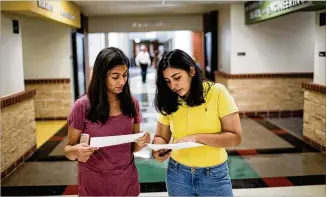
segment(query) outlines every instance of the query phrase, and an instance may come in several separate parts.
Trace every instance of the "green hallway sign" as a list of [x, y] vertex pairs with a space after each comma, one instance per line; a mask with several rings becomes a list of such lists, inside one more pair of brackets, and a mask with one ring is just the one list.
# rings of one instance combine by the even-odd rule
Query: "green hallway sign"
[[323, 9], [325, 8], [325, 2], [306, 1], [296, 0], [288, 0], [286, 1], [253, 1], [247, 2], [244, 4], [245, 8], [245, 22], [246, 24], [250, 24], [259, 22], [263, 21], [283, 15], [291, 13], [299, 10], [312, 11]]

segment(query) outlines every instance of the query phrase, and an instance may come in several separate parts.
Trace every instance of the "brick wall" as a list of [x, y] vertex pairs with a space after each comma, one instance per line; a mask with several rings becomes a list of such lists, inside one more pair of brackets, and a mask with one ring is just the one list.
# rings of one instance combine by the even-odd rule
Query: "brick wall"
[[1, 109], [0, 120], [2, 129], [1, 136], [1, 180], [8, 176], [13, 171], [36, 150], [36, 130], [35, 115], [34, 102], [35, 90], [30, 90], [6, 97], [1, 98]]
[[304, 98], [304, 105], [303, 128], [303, 132], [304, 140], [310, 144], [323, 151], [325, 151], [326, 143], [326, 104], [326, 90], [325, 86], [314, 84], [310, 84], [304, 83], [303, 88], [305, 89]]
[[302, 83], [312, 81], [312, 74], [270, 74], [238, 75], [230, 75], [223, 73], [216, 73], [216, 81], [225, 85], [233, 97], [241, 112], [248, 113], [266, 114], [268, 117], [271, 113], [273, 117], [280, 116], [301, 116], [301, 110], [303, 110], [304, 98], [304, 91], [302, 88]]
[[72, 96], [70, 79], [44, 79], [40, 80], [40, 79], [33, 80], [25, 80], [25, 89], [27, 90], [32, 89], [36, 89], [35, 104], [35, 116], [37, 120], [66, 119], [68, 115], [71, 108], [72, 102], [71, 100]]

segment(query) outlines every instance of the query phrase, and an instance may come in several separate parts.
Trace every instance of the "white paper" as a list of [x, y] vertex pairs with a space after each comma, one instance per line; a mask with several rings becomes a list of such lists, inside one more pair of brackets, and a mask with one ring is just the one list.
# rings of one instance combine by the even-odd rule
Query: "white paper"
[[181, 142], [183, 143], [169, 144], [147, 144], [148, 147], [156, 151], [158, 150], [165, 149], [170, 149], [175, 150], [180, 149], [191, 148], [195, 147], [204, 146], [203, 144], [192, 142]]
[[99, 137], [91, 137], [90, 142], [90, 146], [93, 147], [99, 147], [97, 148], [103, 147], [117, 145], [122, 144], [129, 143], [133, 142], [144, 135], [145, 133], [146, 132], [141, 132], [141, 133], [126, 135], [113, 136]]

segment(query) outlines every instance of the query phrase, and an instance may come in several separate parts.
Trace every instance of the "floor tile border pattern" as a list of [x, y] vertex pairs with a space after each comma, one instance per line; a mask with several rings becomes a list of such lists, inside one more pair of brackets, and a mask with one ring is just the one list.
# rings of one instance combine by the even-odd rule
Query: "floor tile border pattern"
[[[261, 115], [257, 114], [247, 114], [246, 118], [250, 118], [263, 126], [276, 135], [282, 138], [286, 141], [294, 146], [294, 148], [285, 148], [263, 149], [258, 149], [236, 150], [227, 150], [229, 156], [234, 156], [250, 155], [263, 154], [277, 154], [294, 153], [317, 152], [321, 151], [316, 147], [302, 141], [286, 131], [275, 125], [265, 120]], [[62, 141], [63, 137], [67, 135], [67, 125], [66, 125], [61, 129], [51, 138], [37, 150], [33, 156], [26, 161], [48, 162], [46, 161], [70, 161], [64, 156], [49, 156], [50, 152]]]
[[[297, 186], [312, 185], [324, 185], [326, 182], [326, 175], [308, 175], [306, 176], [277, 177], [268, 177], [249, 179], [233, 179], [232, 181], [233, 189], [243, 189], [256, 188], [279, 187]], [[58, 185], [54, 186], [6, 186], [1, 188], [2, 194], [4, 196], [38, 196], [61, 195], [77, 195], [78, 189], [78, 185]], [[166, 192], [166, 186], [165, 182], [155, 182], [153, 183], [141, 183], [141, 193], [162, 192]]]
[[[325, 184], [326, 176], [324, 175], [312, 175], [310, 176], [286, 177], [265, 177], [253, 179], [233, 179], [232, 181], [234, 189], [243, 188], [273, 187], [292, 186]], [[302, 141], [294, 137], [292, 138], [288, 132], [281, 129], [275, 125], [263, 119], [262, 117], [250, 115], [249, 117], [264, 126], [272, 132], [295, 146], [296, 148], [267, 149], [239, 150], [229, 152], [230, 155], [237, 155], [239, 156], [261, 154], [291, 153], [306, 152], [317, 152], [316, 149], [302, 142]], [[33, 195], [37, 196], [44, 195], [77, 195], [77, 185], [64, 185], [62, 186], [32, 186], [2, 187], [3, 194], [8, 196], [12, 195], [16, 196], [21, 195]], [[40, 161], [39, 158], [44, 159], [47, 161], [69, 160], [64, 157], [58, 156], [48, 156], [53, 149], [62, 141], [67, 134], [67, 125], [66, 125], [61, 129], [38, 150], [27, 161]], [[166, 186], [164, 182], [158, 183], [141, 183], [141, 192], [166, 192]], [[25, 193], [17, 193], [18, 189], [22, 192], [27, 192]], [[304, 145], [307, 145], [306, 147], [300, 147]]]
[[27, 161], [27, 162], [31, 162], [38, 161], [36, 162], [45, 161], [71, 161], [68, 159], [64, 156], [49, 156], [49, 155], [55, 148], [64, 138], [66, 135], [67, 137], [68, 128], [67, 124], [66, 124], [46, 142], [40, 147], [35, 152]]
[[[256, 115], [252, 114], [247, 116], [250, 118], [266, 128], [267, 129], [287, 142], [295, 147], [296, 148], [292, 148], [272, 149], [277, 153], [294, 153], [313, 152], [320, 152], [322, 148], [318, 148], [309, 143], [307, 143], [304, 139], [303, 141], [291, 134], [287, 131], [268, 121], [264, 119], [264, 117], [258, 114]], [[271, 151], [267, 150], [263, 150], [257, 149], [259, 150], [255, 150], [261, 154], [272, 154]], [[281, 151], [285, 151], [286, 152], [281, 152]]]

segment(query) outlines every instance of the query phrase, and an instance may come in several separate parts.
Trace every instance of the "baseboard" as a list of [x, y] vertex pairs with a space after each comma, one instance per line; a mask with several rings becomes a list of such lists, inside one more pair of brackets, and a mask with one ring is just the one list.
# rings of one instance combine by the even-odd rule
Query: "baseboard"
[[43, 117], [45, 118], [40, 117], [36, 117], [35, 120], [38, 121], [54, 120], [67, 120], [68, 117]]

